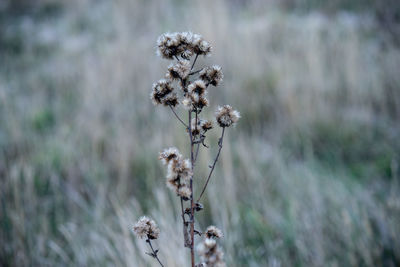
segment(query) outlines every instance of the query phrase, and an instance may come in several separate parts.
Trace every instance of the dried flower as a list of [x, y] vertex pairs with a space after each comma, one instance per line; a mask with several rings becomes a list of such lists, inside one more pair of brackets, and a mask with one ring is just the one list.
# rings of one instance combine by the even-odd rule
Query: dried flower
[[193, 36], [192, 47], [193, 52], [198, 55], [208, 55], [211, 51], [211, 46], [208, 42], [204, 40], [202, 36], [198, 34], [194, 34]]
[[157, 48], [158, 46], [157, 54], [162, 57], [166, 59], [172, 59], [182, 53], [184, 48], [179, 44], [181, 44], [180, 39], [178, 35], [178, 33], [165, 33], [160, 36], [159, 37], [157, 41]]
[[200, 96], [198, 101], [195, 103], [194, 103], [196, 107], [200, 110], [205, 107], [209, 106], [209, 102], [207, 98], [203, 95], [201, 96]]
[[206, 230], [206, 232], [205, 233], [207, 238], [222, 238], [223, 236], [223, 234], [221, 230], [214, 226], [209, 226]]
[[153, 89], [150, 96], [152, 100], [154, 105], [165, 104], [168, 100], [170, 103], [173, 97], [174, 99], [174, 95], [170, 95], [173, 91], [174, 90], [169, 81], [165, 80], [166, 79], [162, 79], [158, 81], [159, 82], [153, 84]]
[[177, 159], [182, 157], [182, 156], [177, 148], [173, 147], [169, 147], [171, 148], [166, 149], [163, 151], [159, 153], [159, 159], [164, 163], [162, 164], [166, 165], [173, 159]]
[[221, 82], [223, 78], [223, 74], [220, 66], [215, 65], [213, 66], [204, 68], [199, 74], [200, 79], [202, 79], [206, 84], [210, 84], [214, 86], [216, 86]]
[[212, 123], [212, 122], [208, 120], [198, 119], [197, 120], [197, 127], [196, 124], [196, 118], [193, 118], [192, 121], [191, 125], [192, 135], [195, 136], [200, 134], [202, 135], [208, 131], [209, 130], [213, 128]]
[[181, 102], [185, 109], [189, 109], [188, 110], [192, 108], [192, 101], [191, 97], [187, 96], [185, 96], [182, 100]]
[[160, 153], [159, 158], [164, 164], [168, 164], [168, 169], [166, 179], [167, 186], [176, 193], [180, 196], [184, 197], [185, 199], [189, 199], [187, 196], [191, 194], [186, 190], [191, 188], [186, 188], [190, 181], [190, 177], [192, 176], [191, 166], [191, 162], [187, 159], [183, 159], [182, 155], [180, 153], [176, 148], [172, 147], [167, 149]]
[[223, 260], [223, 253], [219, 247], [214, 239], [206, 238], [205, 239], [205, 240], [197, 246], [197, 250], [203, 263], [205, 266], [210, 267], [224, 267], [226, 266]]
[[140, 238], [142, 238], [146, 237], [149, 239], [157, 239], [159, 235], [160, 231], [154, 220], [150, 219], [143, 215], [133, 227], [133, 230], [136, 235]]
[[180, 187], [178, 191], [178, 195], [184, 199], [185, 200], [189, 200], [191, 196], [191, 191], [189, 187], [189, 186], [184, 185], [186, 186], [184, 186]]
[[175, 93], [171, 93], [166, 96], [165, 97], [162, 102], [164, 106], [170, 106], [174, 107], [178, 105], [179, 103], [177, 95]]
[[218, 107], [218, 108], [215, 114], [216, 118], [217, 121], [220, 127], [228, 127], [235, 123], [239, 120], [240, 116], [240, 113], [232, 108], [232, 107], [228, 105], [224, 105], [223, 107]]
[[196, 80], [188, 86], [188, 90], [189, 94], [196, 94], [200, 96], [205, 94], [206, 92], [206, 85], [203, 80]]
[[190, 72], [190, 62], [187, 60], [180, 60], [175, 64], [171, 64], [168, 68], [168, 72], [166, 76], [168, 79], [172, 80], [179, 79], [183, 80], [187, 78]]

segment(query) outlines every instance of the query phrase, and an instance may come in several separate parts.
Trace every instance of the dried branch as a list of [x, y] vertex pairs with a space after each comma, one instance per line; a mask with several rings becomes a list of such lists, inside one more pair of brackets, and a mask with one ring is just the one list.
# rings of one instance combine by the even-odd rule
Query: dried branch
[[154, 250], [153, 245], [152, 247], [151, 241], [152, 240], [148, 239], [146, 241], [149, 245], [152, 251], [151, 253], [145, 253], [148, 255], [156, 259], [162, 267], [164, 267], [164, 266], [160, 260], [158, 256], [158, 254], [159, 250], [157, 249], [158, 250]]
[[219, 156], [223, 146], [223, 140], [225, 129], [225, 127], [222, 127], [222, 131], [221, 136], [219, 139], [218, 143], [219, 149], [215, 159], [212, 165], [210, 172], [206, 181], [205, 185], [204, 185], [200, 195], [196, 202], [199, 202], [201, 199], [205, 191], [210, 179], [213, 172], [216, 164], [219, 158]]

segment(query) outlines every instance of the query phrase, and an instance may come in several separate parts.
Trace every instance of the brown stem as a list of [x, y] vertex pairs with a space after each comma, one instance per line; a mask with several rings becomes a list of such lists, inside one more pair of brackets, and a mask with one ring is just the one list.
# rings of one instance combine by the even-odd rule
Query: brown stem
[[190, 227], [191, 247], [190, 246], [191, 253], [191, 263], [192, 267], [195, 267], [194, 245], [194, 214], [193, 187], [193, 173], [194, 165], [193, 167], [194, 162], [193, 143], [193, 139], [191, 125], [192, 116], [192, 112], [193, 111], [189, 110], [188, 120], [189, 130], [189, 134], [191, 150], [190, 149], [191, 159], [191, 163], [192, 175], [190, 179], [190, 184], [191, 196], [190, 201], [191, 205], [190, 214]]
[[149, 255], [156, 259], [157, 259], [157, 260], [162, 267], [164, 267], [164, 265], [163, 265], [158, 257], [158, 250], [154, 250], [153, 245], [152, 247], [151, 241], [152, 240], [148, 239], [146, 241], [149, 245], [152, 251], [152, 253], [146, 253]]
[[221, 136], [218, 141], [219, 149], [215, 159], [212, 165], [210, 172], [206, 181], [205, 185], [204, 185], [200, 195], [196, 202], [199, 202], [203, 195], [206, 189], [212, 174], [214, 170], [216, 164], [218, 160], [220, 153], [222, 149], [224, 133], [225, 131], [225, 127], [223, 127], [222, 131]]

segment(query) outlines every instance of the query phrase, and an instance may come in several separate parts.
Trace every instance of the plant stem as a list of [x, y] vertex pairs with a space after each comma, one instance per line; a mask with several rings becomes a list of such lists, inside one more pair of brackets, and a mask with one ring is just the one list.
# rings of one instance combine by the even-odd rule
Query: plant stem
[[191, 263], [192, 267], [195, 267], [194, 245], [194, 204], [193, 197], [194, 199], [193, 188], [193, 172], [194, 168], [193, 163], [194, 165], [194, 160], [193, 145], [194, 147], [191, 125], [192, 116], [192, 112], [193, 111], [189, 110], [188, 120], [189, 130], [190, 145], [191, 147], [190, 152], [191, 158], [191, 163], [192, 175], [190, 179], [190, 184], [191, 196], [190, 200], [191, 206], [190, 211], [191, 209], [190, 216], [190, 227], [191, 247], [190, 246], [191, 253]]
[[173, 113], [180, 122], [187, 128], [188, 128], [188, 126], [177, 114], [171, 105], [169, 105], [169, 106]]
[[191, 67], [190, 71], [192, 71], [197, 60], [198, 56], [198, 54], [196, 54], [196, 56]]
[[162, 267], [164, 267], [164, 265], [163, 265], [158, 257], [158, 251], [155, 251], [151, 243], [151, 241], [152, 240], [148, 239], [146, 241], [149, 245], [152, 251], [151, 255], [150, 253], [149, 255], [155, 258], [156, 260], [157, 258], [157, 260]]
[[189, 75], [193, 75], [202, 71], [204, 69], [200, 69], [196, 71], [194, 71], [189, 73]]
[[216, 164], [218, 160], [220, 153], [222, 149], [224, 133], [225, 131], [225, 127], [223, 127], [221, 135], [218, 142], [219, 148], [218, 152], [215, 159], [213, 163], [209, 174], [205, 184], [203, 188], [199, 197], [196, 202], [199, 202], [201, 199], [205, 191], [210, 179], [213, 172]]

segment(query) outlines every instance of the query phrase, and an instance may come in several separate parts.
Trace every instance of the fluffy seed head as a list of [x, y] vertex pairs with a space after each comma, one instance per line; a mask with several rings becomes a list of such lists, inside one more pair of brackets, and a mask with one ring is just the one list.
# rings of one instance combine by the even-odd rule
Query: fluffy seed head
[[198, 103], [195, 103], [197, 108], [201, 110], [202, 108], [207, 107], [209, 106], [209, 102], [207, 98], [203, 95], [204, 96], [200, 96], [198, 101], [196, 102]]
[[216, 86], [221, 82], [223, 78], [223, 74], [220, 66], [215, 65], [213, 66], [204, 68], [199, 74], [200, 79], [202, 79], [206, 84], [210, 84]]
[[181, 79], [183, 80], [187, 78], [190, 72], [190, 62], [187, 60], [180, 60], [175, 64], [171, 64], [168, 68], [168, 72], [166, 76], [169, 80]]
[[202, 261], [203, 266], [221, 267], [225, 267], [226, 266], [223, 260], [223, 253], [219, 247], [214, 239], [206, 238], [205, 239], [205, 240], [197, 246], [197, 250], [199, 254]]
[[177, 93], [173, 93], [166, 95], [162, 102], [163, 105], [166, 106], [170, 106], [174, 107], [178, 105], [179, 103], [178, 98], [176, 94]]
[[169, 147], [171, 148], [166, 149], [163, 151], [159, 153], [159, 159], [164, 163], [162, 164], [167, 165], [171, 160], [181, 158], [182, 156], [177, 148], [173, 147]]
[[206, 90], [206, 85], [203, 80], [196, 80], [188, 86], [188, 92], [191, 94], [196, 94], [200, 96], [205, 94]]
[[135, 234], [136, 235], [140, 238], [144, 238], [146, 237], [149, 239], [157, 239], [159, 235], [160, 231], [154, 220], [151, 219], [143, 215], [133, 227], [133, 230]]
[[[155, 83], [153, 85], [153, 89], [150, 96], [152, 101], [154, 105], [165, 104], [165, 102], [164, 100], [168, 97], [167, 96], [173, 92], [173, 88], [170, 83], [170, 82], [164, 79], [162, 79]], [[167, 99], [172, 100], [168, 98], [172, 97], [170, 95]]]
[[208, 55], [211, 51], [211, 46], [208, 42], [204, 40], [202, 36], [198, 34], [194, 34], [193, 36], [192, 45], [192, 49], [195, 54], [200, 55]]
[[183, 52], [183, 48], [180, 44], [180, 39], [178, 35], [178, 33], [165, 33], [160, 36], [159, 37], [157, 41], [157, 54], [162, 57], [166, 59], [172, 59], [176, 56]]
[[190, 110], [192, 107], [192, 101], [191, 97], [187, 96], [183, 98], [181, 102], [185, 109]]
[[178, 195], [184, 199], [182, 200], [185, 200], [186, 201], [190, 199], [191, 195], [191, 191], [189, 187], [189, 186], [184, 185], [186, 186], [184, 186], [180, 187], [178, 190]]
[[183, 159], [181, 155], [174, 149], [170, 149], [161, 153], [160, 154], [160, 158], [164, 163], [168, 164], [168, 168], [167, 172], [166, 181], [167, 186], [177, 194], [183, 197], [187, 197], [187, 190], [182, 188], [189, 184], [192, 174], [191, 167], [191, 162], [187, 159]]
[[191, 125], [192, 135], [196, 136], [197, 135], [206, 133], [209, 130], [213, 128], [212, 123], [212, 122], [208, 120], [198, 119], [197, 122], [197, 127], [196, 124], [196, 119], [194, 118], [193, 117]]
[[228, 127], [235, 123], [239, 120], [240, 116], [240, 113], [232, 108], [232, 107], [228, 105], [224, 105], [224, 106], [218, 108], [215, 114], [216, 118], [217, 121], [220, 127]]
[[206, 230], [206, 232], [205, 233], [207, 238], [222, 238], [223, 236], [223, 234], [221, 230], [214, 226], [209, 226]]

